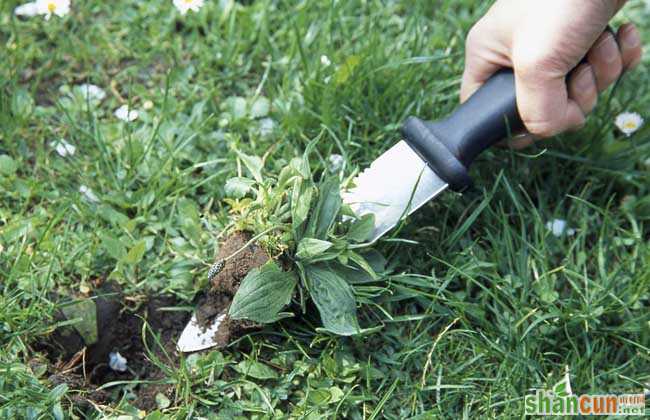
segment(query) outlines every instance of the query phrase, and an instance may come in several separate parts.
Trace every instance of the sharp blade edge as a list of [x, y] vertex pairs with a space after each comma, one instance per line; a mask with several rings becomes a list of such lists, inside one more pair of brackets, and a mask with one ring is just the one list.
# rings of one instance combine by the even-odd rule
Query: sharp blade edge
[[448, 186], [413, 150], [405, 141], [400, 141], [384, 153], [354, 179], [355, 187], [343, 193], [343, 199], [359, 217], [368, 214], [375, 214], [375, 226], [370, 242], [375, 241], [399, 223], [402, 218], [410, 214], [445, 190]]
[[200, 326], [195, 314], [193, 314], [191, 319], [182, 332], [177, 344], [177, 349], [181, 352], [193, 352], [202, 350], [216, 346], [215, 337], [217, 331], [221, 323], [226, 318], [226, 313], [223, 313], [215, 318], [207, 327]]

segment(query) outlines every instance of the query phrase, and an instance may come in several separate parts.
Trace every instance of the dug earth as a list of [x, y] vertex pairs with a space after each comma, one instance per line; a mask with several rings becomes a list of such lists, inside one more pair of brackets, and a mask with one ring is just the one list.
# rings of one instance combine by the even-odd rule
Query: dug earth
[[[85, 410], [96, 404], [103, 405], [121, 400], [124, 391], [121, 386], [101, 386], [120, 381], [147, 381], [129, 388], [126, 397], [133, 406], [149, 411], [157, 407], [156, 396], [160, 394], [172, 401], [174, 397], [172, 385], [151, 383], [166, 378], [159, 364], [178, 367], [180, 355], [176, 352], [175, 343], [189, 317], [188, 312], [172, 310], [183, 303], [173, 296], [168, 295], [147, 297], [139, 302], [136, 309], [123, 306], [124, 298], [118, 286], [112, 283], [106, 283], [101, 286], [93, 298], [96, 304], [97, 342], [86, 347], [82, 338], [71, 328], [57, 329], [49, 340], [36, 346], [38, 350], [43, 351], [49, 359], [48, 380], [52, 386], [65, 384], [70, 388], [69, 398], [78, 409]], [[110, 354], [117, 352], [126, 360], [126, 368], [122, 371], [112, 369], [109, 365]], [[146, 347], [143, 341], [143, 331], [146, 339]], [[153, 356], [159, 363], [151, 362]], [[143, 330], [145, 319], [148, 327]]]
[[[124, 396], [125, 389], [118, 384], [106, 387], [112, 382], [133, 381], [143, 382], [129, 387], [126, 397], [133, 406], [148, 411], [156, 409], [161, 395], [170, 401], [174, 401], [174, 385], [161, 383], [166, 377], [159, 364], [175, 368], [179, 367], [180, 355], [175, 345], [191, 314], [173, 309], [187, 304], [170, 295], [144, 297], [130, 307], [124, 306], [125, 298], [120, 288], [115, 283], [98, 281], [93, 300], [96, 306], [97, 327], [98, 335], [95, 344], [86, 346], [82, 337], [70, 327], [56, 329], [49, 340], [34, 346], [36, 350], [45, 353], [49, 361], [48, 370], [48, 382], [53, 386], [64, 384], [68, 385], [71, 402], [81, 410], [85, 410], [94, 405], [104, 405], [117, 402]], [[251, 269], [260, 267], [271, 258], [259, 245], [251, 244], [228, 261], [212, 281], [210, 289], [197, 299], [196, 316], [202, 325], [208, 325], [215, 317], [227, 312], [241, 282]], [[226, 316], [216, 333], [215, 339], [218, 347], [225, 347], [242, 334], [260, 326], [252, 322], [233, 320]], [[232, 255], [246, 245], [252, 237], [246, 233], [238, 232], [229, 236], [221, 245], [216, 260], [224, 259]], [[109, 367], [109, 355], [116, 352], [126, 359], [127, 369], [122, 372]], [[146, 346], [143, 341], [144, 320]]]
[[[242, 280], [252, 269], [260, 267], [270, 260], [269, 255], [258, 245], [254, 243], [248, 246], [241, 252], [237, 253], [241, 249], [250, 241], [251, 237], [248, 233], [236, 232], [228, 237], [222, 244], [216, 257], [217, 261], [227, 258], [236, 253], [237, 254], [226, 262], [222, 270], [213, 278], [210, 290], [198, 302], [196, 313], [199, 324], [207, 326], [218, 316], [227, 312]], [[249, 321], [233, 320], [226, 315], [216, 332], [214, 339], [218, 347], [223, 347], [227, 345], [235, 338], [249, 330], [259, 328], [258, 324]]]

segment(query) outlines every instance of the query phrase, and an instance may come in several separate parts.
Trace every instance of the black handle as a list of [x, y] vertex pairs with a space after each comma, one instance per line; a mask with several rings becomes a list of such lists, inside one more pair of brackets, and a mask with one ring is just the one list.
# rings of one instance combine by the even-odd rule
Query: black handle
[[513, 70], [503, 69], [495, 74], [464, 103], [445, 119], [434, 122], [427, 122], [414, 117], [409, 117], [401, 128], [406, 141], [453, 190], [461, 191], [471, 186], [472, 182], [467, 171], [473, 160], [483, 151], [510, 134], [523, 128], [523, 124], [517, 110]]
[[[524, 127], [517, 110], [514, 74], [511, 69], [503, 69], [496, 73], [464, 103], [445, 119], [434, 122], [428, 122], [410, 116], [403, 125], [402, 130], [405, 140], [454, 191], [463, 191], [472, 185], [472, 181], [468, 173], [468, 169], [473, 160], [483, 151], [512, 133], [520, 130]], [[615, 36], [613, 29], [608, 25], [605, 30]], [[588, 62], [584, 57], [579, 64]], [[567, 75], [567, 81], [573, 71]]]

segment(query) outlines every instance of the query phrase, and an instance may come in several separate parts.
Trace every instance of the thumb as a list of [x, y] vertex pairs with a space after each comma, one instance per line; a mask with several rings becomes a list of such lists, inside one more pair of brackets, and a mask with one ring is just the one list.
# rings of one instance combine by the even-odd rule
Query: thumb
[[571, 128], [584, 125], [585, 117], [579, 105], [569, 97], [564, 75], [560, 72], [539, 71], [539, 67], [532, 66], [528, 68], [515, 68], [515, 80], [518, 111], [527, 130], [534, 135], [542, 137], [549, 137]]

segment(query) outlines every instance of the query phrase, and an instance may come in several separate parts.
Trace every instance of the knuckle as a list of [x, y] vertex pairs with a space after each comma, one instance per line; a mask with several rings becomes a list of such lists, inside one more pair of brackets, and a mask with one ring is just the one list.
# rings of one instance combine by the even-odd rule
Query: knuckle
[[564, 66], [560, 61], [556, 59], [550, 54], [526, 54], [525, 56], [516, 58], [513, 63], [514, 69], [518, 76], [524, 80], [536, 81], [541, 75], [547, 76], [561, 73]]
[[565, 39], [550, 38], [542, 41], [532, 40], [522, 37], [522, 39], [517, 41], [513, 46], [512, 53], [513, 66], [520, 77], [531, 79], [537, 78], [540, 74], [548, 77], [563, 77], [577, 63], [572, 63], [571, 54], [566, 53], [572, 50], [573, 46]]
[[623, 70], [622, 60], [620, 59], [611, 65], [610, 73], [611, 72], [610, 76], [612, 79], [612, 81], [614, 81], [620, 77]]
[[597, 77], [599, 88], [599, 90], [603, 90], [613, 83], [621, 76], [623, 68], [621, 60], [616, 60], [618, 61], [612, 63], [608, 66], [597, 70]]
[[465, 43], [466, 50], [472, 50], [478, 46], [481, 36], [481, 29], [478, 23], [473, 25], [467, 35]]

